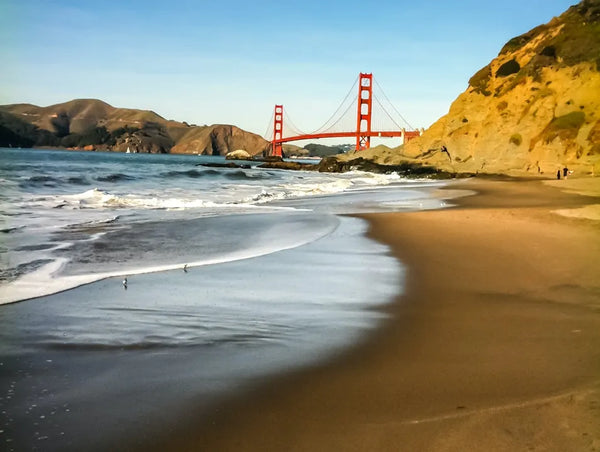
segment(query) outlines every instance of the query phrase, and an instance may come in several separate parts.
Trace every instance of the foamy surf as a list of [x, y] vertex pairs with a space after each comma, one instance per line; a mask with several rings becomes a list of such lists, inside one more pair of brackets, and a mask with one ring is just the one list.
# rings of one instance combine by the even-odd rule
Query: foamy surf
[[[224, 253], [208, 258], [162, 265], [140, 266], [132, 265], [131, 267], [112, 271], [72, 275], [66, 275], [62, 271], [70, 259], [65, 258], [58, 258], [30, 273], [24, 275], [11, 282], [0, 285], [0, 305], [12, 303], [54, 294], [105, 279], [116, 277], [128, 277], [137, 275], [167, 271], [186, 268], [186, 270], [192, 268], [238, 261], [262, 256], [302, 246], [326, 236], [335, 230], [339, 223], [338, 221], [333, 221], [319, 229], [313, 229], [297, 235], [295, 240], [279, 241], [273, 240], [268, 244], [262, 241], [258, 246]], [[278, 224], [272, 224], [269, 231], [276, 236], [280, 233]], [[59, 248], [68, 248], [70, 244], [63, 244]], [[96, 239], [104, 234], [100, 233], [90, 240]]]
[[[18, 150], [3, 151], [3, 191], [0, 200], [0, 218], [4, 242], [0, 250], [0, 303], [7, 303], [57, 292], [108, 277], [167, 270], [182, 265], [204, 265], [262, 255], [306, 243], [321, 235], [323, 215], [425, 207], [422, 193], [416, 197], [411, 187], [426, 187], [440, 182], [408, 181], [395, 174], [374, 174], [356, 171], [340, 174], [270, 170], [257, 168], [241, 169], [218, 168], [202, 169], [196, 166], [199, 157], [183, 156], [136, 156], [135, 163], [127, 156], [113, 154]], [[211, 218], [219, 220], [199, 222], [195, 220]], [[307, 214], [293, 218], [287, 214]], [[256, 214], [265, 214], [259, 222]], [[297, 238], [307, 232], [310, 237]], [[200, 159], [214, 161], [212, 157]]]

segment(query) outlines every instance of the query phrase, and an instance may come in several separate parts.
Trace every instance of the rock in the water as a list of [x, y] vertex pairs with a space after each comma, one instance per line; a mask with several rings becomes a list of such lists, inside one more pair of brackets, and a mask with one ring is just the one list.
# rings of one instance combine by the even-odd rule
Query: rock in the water
[[252, 165], [246, 164], [237, 164], [233, 162], [223, 163], [209, 162], [205, 162], [207, 163], [199, 163], [195, 165], [198, 166], [210, 167], [219, 168], [227, 168], [246, 169], [250, 169]]
[[263, 156], [261, 157], [257, 156], [253, 157], [253, 160], [257, 161], [270, 162], [283, 162], [283, 158], [280, 156], [270, 155], [268, 156]]
[[313, 171], [317, 170], [317, 165], [308, 163], [293, 162], [277, 161], [269, 161], [271, 162], [266, 162], [259, 165], [259, 168], [279, 169], [292, 170], [300, 170]]
[[234, 151], [227, 154], [225, 158], [229, 160], [248, 160], [252, 158], [252, 157], [247, 151], [240, 149]]

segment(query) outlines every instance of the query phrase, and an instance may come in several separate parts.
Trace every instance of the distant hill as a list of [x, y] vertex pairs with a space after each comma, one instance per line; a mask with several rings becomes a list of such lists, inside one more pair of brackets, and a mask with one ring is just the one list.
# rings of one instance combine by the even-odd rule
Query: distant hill
[[[409, 159], [454, 172], [469, 172], [552, 175], [565, 166], [578, 172], [600, 174], [600, 0], [584, 0], [549, 22], [510, 40], [501, 50], [497, 57], [470, 78], [468, 88], [451, 105], [448, 113], [432, 125], [423, 135], [392, 151], [368, 151], [360, 154], [381, 163], [395, 164]], [[441, 152], [444, 145], [448, 152]]]
[[244, 149], [252, 155], [260, 154], [269, 150], [269, 143], [259, 136], [230, 125], [197, 126], [166, 119], [152, 111], [121, 108], [114, 107], [102, 101], [94, 99], [78, 99], [46, 107], [41, 107], [29, 104], [16, 104], [0, 106], [0, 146], [41, 147], [56, 147], [82, 149], [120, 151], [163, 153], [192, 153], [216, 155], [222, 155], [238, 149]]
[[346, 152], [354, 148], [354, 146], [350, 144], [333, 145], [329, 146], [320, 144], [311, 143], [301, 147], [290, 144], [283, 144], [283, 153], [285, 157], [325, 157], [335, 155]]
[[296, 145], [285, 143], [282, 146], [282, 152], [285, 157], [305, 157], [310, 156], [310, 152], [306, 149]]
[[324, 157], [340, 154], [346, 152], [355, 147], [349, 144], [333, 145], [329, 146], [327, 145], [317, 144], [312, 143], [303, 147], [309, 151], [311, 156]]

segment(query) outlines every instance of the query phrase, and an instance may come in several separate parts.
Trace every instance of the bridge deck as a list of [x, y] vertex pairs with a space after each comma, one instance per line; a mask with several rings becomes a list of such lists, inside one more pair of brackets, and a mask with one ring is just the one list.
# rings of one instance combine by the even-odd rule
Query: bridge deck
[[[328, 132], [330, 133], [311, 134], [307, 134], [281, 138], [273, 141], [274, 144], [311, 139], [329, 138], [356, 137], [358, 133], [354, 132]], [[360, 132], [360, 137], [401, 137], [404, 135], [405, 139], [410, 139], [420, 135], [419, 131], [372, 131], [370, 132]]]

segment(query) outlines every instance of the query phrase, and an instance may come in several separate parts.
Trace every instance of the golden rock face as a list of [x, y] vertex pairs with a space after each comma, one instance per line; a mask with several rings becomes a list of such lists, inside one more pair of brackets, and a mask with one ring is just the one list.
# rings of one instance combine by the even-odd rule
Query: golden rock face
[[[375, 153], [374, 159], [391, 163], [401, 160], [414, 159], [449, 171], [464, 172], [500, 173], [517, 175], [536, 174], [550, 175], [565, 166], [580, 173], [600, 175], [600, 0], [581, 2], [547, 24], [538, 27], [508, 42], [497, 57], [470, 79], [468, 89], [453, 102], [448, 113], [432, 125], [420, 138], [413, 140], [397, 151]], [[442, 145], [447, 147], [448, 153], [441, 152]]]

